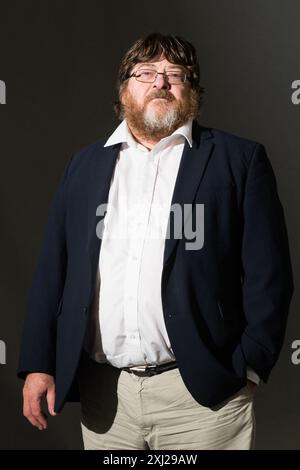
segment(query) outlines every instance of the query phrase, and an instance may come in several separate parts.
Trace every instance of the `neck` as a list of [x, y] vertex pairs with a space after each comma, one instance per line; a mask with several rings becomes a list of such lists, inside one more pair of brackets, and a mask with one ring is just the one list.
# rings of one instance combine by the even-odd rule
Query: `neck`
[[145, 147], [149, 150], [152, 150], [157, 143], [158, 143], [160, 139], [155, 139], [148, 136], [138, 134], [134, 129], [130, 128], [130, 131], [136, 141]]
[[152, 150], [153, 148], [161, 139], [170, 135], [173, 133], [173, 128], [171, 131], [165, 130], [160, 131], [162, 132], [155, 132], [154, 134], [150, 135], [147, 133], [143, 133], [139, 131], [134, 127], [127, 122], [127, 125], [132, 135], [137, 142], [141, 144], [149, 150]]

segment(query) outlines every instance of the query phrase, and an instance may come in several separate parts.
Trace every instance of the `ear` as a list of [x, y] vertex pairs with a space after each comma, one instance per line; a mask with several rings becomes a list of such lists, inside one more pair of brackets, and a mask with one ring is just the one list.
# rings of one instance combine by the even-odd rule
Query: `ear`
[[120, 86], [119, 91], [119, 99], [122, 105], [126, 103], [127, 93], [127, 88], [128, 84], [126, 83], [124, 83]]

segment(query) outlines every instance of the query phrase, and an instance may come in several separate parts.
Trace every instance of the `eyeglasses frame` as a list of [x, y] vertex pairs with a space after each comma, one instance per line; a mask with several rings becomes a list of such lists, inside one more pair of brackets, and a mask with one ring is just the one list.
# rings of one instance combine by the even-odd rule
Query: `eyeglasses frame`
[[[156, 80], [158, 75], [163, 75], [167, 76], [168, 81], [171, 85], [172, 83], [169, 82], [168, 72], [172, 72], [170, 71], [159, 72], [155, 71], [156, 74], [154, 80], [152, 81], [146, 81], [138, 80], [138, 76], [140, 75], [137, 75], [139, 71], [135, 71], [137, 72], [132, 73], [127, 79], [134, 77], [135, 79], [141, 83], [154, 83]], [[186, 81], [190, 81], [191, 80], [189, 76], [188, 78], [188, 73], [186, 72], [182, 72], [184, 75], [184, 80], [180, 83], [177, 84], [186, 83]], [[154, 73], [154, 70], [153, 71]]]

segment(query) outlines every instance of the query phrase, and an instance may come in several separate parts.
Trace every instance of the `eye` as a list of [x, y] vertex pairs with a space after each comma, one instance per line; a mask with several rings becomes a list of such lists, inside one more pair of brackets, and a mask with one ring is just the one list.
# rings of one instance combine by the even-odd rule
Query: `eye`
[[170, 72], [167, 72], [168, 77], [172, 79], [172, 78], [178, 80], [183, 80], [184, 76], [184, 73], [180, 71], [174, 71]]
[[152, 78], [155, 74], [157, 72], [150, 70], [141, 70], [136, 74], [142, 78]]

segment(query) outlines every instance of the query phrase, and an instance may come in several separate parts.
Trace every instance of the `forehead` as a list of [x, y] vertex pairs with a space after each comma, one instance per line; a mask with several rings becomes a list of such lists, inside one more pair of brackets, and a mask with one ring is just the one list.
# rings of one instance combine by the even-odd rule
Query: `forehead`
[[168, 69], [172, 69], [184, 68], [182, 65], [173, 63], [168, 61], [167, 59], [163, 57], [157, 60], [153, 59], [146, 62], [140, 62], [136, 64], [135, 68], [139, 68], [143, 66], [145, 66], [151, 68], [167, 67]]

